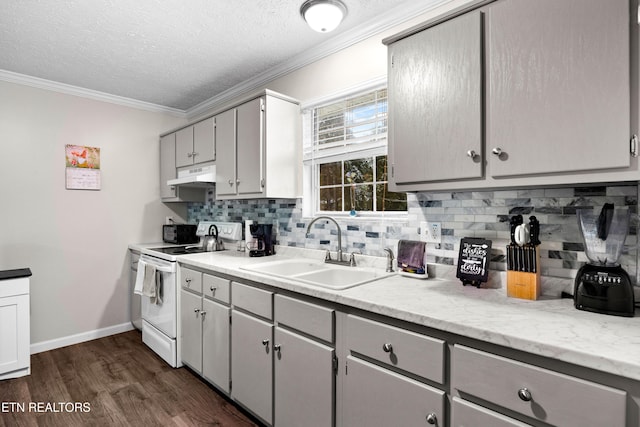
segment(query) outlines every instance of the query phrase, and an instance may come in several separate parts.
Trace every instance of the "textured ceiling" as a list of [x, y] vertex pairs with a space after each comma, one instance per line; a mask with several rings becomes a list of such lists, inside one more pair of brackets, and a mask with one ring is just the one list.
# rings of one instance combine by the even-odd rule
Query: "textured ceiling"
[[310, 51], [329, 40], [344, 37], [365, 25], [369, 26], [390, 11], [415, 10], [418, 4], [424, 8], [443, 0], [343, 0], [348, 9], [348, 15], [338, 30], [328, 34], [317, 33], [308, 28], [298, 12], [304, 0], [5, 0], [0, 1], [0, 69], [11, 72], [181, 110], [187, 110], [249, 79]]

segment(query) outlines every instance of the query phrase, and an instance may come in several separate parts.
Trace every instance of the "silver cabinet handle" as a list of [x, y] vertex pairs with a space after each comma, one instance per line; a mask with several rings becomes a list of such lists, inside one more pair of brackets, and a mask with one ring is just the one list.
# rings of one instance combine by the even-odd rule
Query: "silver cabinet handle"
[[229, 185], [232, 186], [233, 186], [233, 181], [230, 179], [228, 182]]
[[524, 387], [519, 390], [518, 391], [518, 397], [523, 401], [528, 402], [532, 400], [532, 395], [530, 391], [525, 387]]
[[431, 413], [426, 416], [426, 420], [428, 424], [435, 425], [437, 424], [437, 418], [436, 414], [432, 413]]
[[269, 342], [269, 339], [264, 339], [263, 341], [262, 339], [262, 343], [264, 346], [268, 346]]
[[187, 157], [190, 158], [193, 156], [193, 153], [189, 152], [188, 154], [187, 152]]
[[199, 313], [200, 311], [200, 309], [196, 308], [194, 309], [194, 313]]
[[384, 343], [382, 347], [384, 352], [389, 353], [393, 351], [393, 348], [391, 343]]
[[192, 152], [192, 156], [195, 157], [200, 153], [197, 152]]
[[492, 153], [497, 156], [500, 156], [503, 152], [501, 148], [500, 147], [496, 147], [492, 149]]
[[236, 185], [240, 185], [240, 180], [236, 180]]
[[281, 345], [279, 344], [277, 344], [273, 346], [273, 350], [278, 353], [278, 357], [280, 355]]
[[467, 151], [467, 156], [471, 158], [471, 159], [475, 159], [478, 155], [474, 150], [471, 150]]
[[185, 281], [188, 286], [192, 280], [191, 278], [186, 278]]
[[208, 313], [205, 311], [200, 311], [200, 315], [204, 318], [204, 316]]
[[211, 292], [215, 292], [217, 288], [212, 286], [211, 285], [210, 290]]

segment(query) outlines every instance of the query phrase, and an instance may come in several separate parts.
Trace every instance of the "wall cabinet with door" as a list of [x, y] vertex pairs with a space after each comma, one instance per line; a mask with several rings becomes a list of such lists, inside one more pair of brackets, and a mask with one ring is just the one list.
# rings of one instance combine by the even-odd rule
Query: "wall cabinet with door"
[[176, 155], [175, 166], [178, 168], [206, 162], [214, 161], [216, 153], [215, 128], [215, 118], [211, 117], [204, 120], [177, 131], [176, 134]]
[[166, 202], [180, 202], [197, 201], [202, 202], [205, 198], [205, 191], [199, 188], [176, 186], [168, 186], [166, 181], [177, 178], [176, 157], [176, 141], [177, 131], [160, 137], [160, 180], [159, 184], [161, 201]]
[[630, 43], [637, 31], [630, 16], [630, 0], [544, 0], [533, 2], [525, 0], [499, 0], [443, 22], [439, 20], [384, 40], [389, 44], [389, 154], [392, 167], [391, 187], [395, 191], [488, 187], [639, 179], [637, 159], [631, 157], [632, 102], [638, 97], [629, 89], [637, 84], [636, 53], [631, 54]]
[[217, 134], [216, 187], [216, 198], [223, 199], [262, 198], [294, 198], [300, 196], [301, 130], [299, 105], [297, 101], [271, 91], [265, 91], [260, 96], [242, 103], [233, 108], [220, 113], [216, 117]]
[[182, 285], [180, 296], [180, 336], [181, 354], [182, 362], [200, 374], [207, 380], [225, 393], [229, 393], [230, 389], [230, 306], [230, 284], [229, 280], [181, 266], [180, 271], [180, 278]]

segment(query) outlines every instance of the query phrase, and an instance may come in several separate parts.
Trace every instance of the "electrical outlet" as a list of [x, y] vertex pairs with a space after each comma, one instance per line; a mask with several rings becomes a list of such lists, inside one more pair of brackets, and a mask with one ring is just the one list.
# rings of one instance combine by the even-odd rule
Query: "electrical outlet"
[[173, 217], [169, 216], [166, 216], [165, 219], [165, 224], [169, 225], [174, 223], [172, 222], [174, 222]]
[[425, 242], [430, 243], [440, 244], [442, 240], [441, 231], [441, 223], [433, 222], [425, 222], [426, 226], [422, 229], [424, 230], [423, 234], [423, 238]]

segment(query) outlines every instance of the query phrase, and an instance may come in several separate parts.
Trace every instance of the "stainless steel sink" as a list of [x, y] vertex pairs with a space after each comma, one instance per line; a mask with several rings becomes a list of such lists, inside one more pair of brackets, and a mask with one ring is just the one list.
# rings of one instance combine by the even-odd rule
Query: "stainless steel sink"
[[277, 277], [295, 280], [303, 283], [330, 289], [341, 290], [357, 286], [387, 277], [395, 274], [369, 268], [352, 267], [329, 264], [320, 261], [305, 259], [288, 259], [284, 260], [273, 261], [242, 267], [245, 270]]

